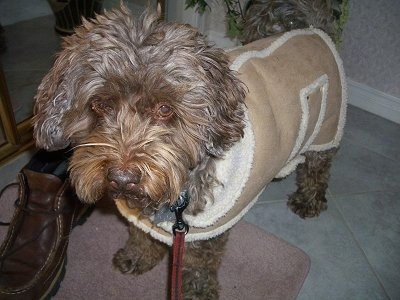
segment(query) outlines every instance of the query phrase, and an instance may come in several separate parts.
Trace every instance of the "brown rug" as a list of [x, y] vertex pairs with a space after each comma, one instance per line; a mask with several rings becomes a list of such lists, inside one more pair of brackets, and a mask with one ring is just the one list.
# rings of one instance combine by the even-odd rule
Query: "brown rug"
[[[111, 262], [113, 253], [123, 246], [128, 236], [125, 221], [118, 217], [116, 209], [112, 203], [103, 203], [98, 205], [82, 226], [77, 226], [71, 234], [68, 252], [68, 259], [65, 276], [56, 295], [53, 299], [143, 299], [148, 300], [168, 299], [167, 287], [168, 283], [168, 258], [164, 259], [162, 263], [149, 272], [141, 276], [123, 275], [113, 267]], [[239, 299], [295, 299], [308, 273], [310, 265], [309, 257], [301, 250], [274, 236], [242, 220], [232, 229], [226, 252], [219, 273], [219, 278], [221, 286], [220, 298], [232, 300]], [[0, 200], [0, 221], [5, 221], [10, 219], [17, 192], [16, 187], [5, 192]], [[0, 226], [0, 242], [6, 234], [7, 227]]]

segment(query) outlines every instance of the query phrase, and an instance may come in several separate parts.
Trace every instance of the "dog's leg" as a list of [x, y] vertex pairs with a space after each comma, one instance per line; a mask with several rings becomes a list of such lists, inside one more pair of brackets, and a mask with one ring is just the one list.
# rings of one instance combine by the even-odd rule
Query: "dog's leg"
[[159, 263], [168, 251], [168, 246], [156, 240], [135, 226], [131, 224], [129, 228], [129, 237], [124, 248], [119, 249], [115, 254], [113, 260], [114, 265], [123, 273], [128, 273], [141, 274], [151, 269]]
[[185, 246], [186, 250], [184, 258], [182, 274], [183, 278], [183, 283], [182, 290], [184, 299], [209, 299], [218, 299], [218, 292], [219, 286], [217, 276], [217, 272], [220, 265], [222, 256], [224, 252], [229, 233], [225, 231], [225, 233], [215, 238], [208, 240], [189, 243]]
[[302, 218], [318, 216], [323, 211], [327, 209], [327, 201], [325, 197], [325, 193], [328, 185], [329, 173], [332, 158], [336, 153], [338, 149], [334, 148], [329, 150], [319, 152], [313, 151], [309, 151], [304, 154], [306, 159], [305, 163], [298, 165], [296, 170], [297, 174], [297, 191], [289, 196], [288, 205], [293, 212], [297, 214]]

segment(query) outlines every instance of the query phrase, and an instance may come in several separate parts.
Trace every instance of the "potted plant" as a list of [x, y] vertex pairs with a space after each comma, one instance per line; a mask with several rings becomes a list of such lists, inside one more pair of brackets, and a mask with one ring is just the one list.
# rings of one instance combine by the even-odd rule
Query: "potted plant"
[[[226, 14], [225, 17], [227, 25], [227, 36], [231, 38], [240, 38], [244, 27], [244, 21], [246, 12], [248, 8], [255, 1], [251, 0], [244, 1], [242, 0], [216, 0], [224, 5]], [[342, 32], [348, 17], [348, 0], [333, 0], [331, 3], [335, 20], [335, 30], [333, 38], [337, 46], [340, 46], [342, 39]], [[210, 10], [209, 0], [185, 0], [186, 8], [195, 8], [197, 12], [204, 13], [208, 7]]]

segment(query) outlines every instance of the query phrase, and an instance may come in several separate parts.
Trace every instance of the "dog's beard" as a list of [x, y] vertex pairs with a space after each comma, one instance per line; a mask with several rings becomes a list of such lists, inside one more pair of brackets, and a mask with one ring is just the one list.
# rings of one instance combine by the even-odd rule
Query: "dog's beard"
[[[146, 214], [150, 214], [165, 205], [174, 203], [182, 190], [185, 189], [194, 157], [180, 147], [157, 141], [149, 141], [131, 144], [141, 145], [146, 144], [145, 151], [140, 147], [129, 147], [120, 145], [112, 138], [102, 135], [96, 135], [89, 139], [96, 142], [86, 142], [76, 146], [70, 164], [70, 178], [78, 196], [83, 202], [94, 203], [101, 199], [118, 200], [124, 200], [130, 208], [135, 208]], [[141, 175], [140, 181], [128, 190], [116, 188], [106, 176], [112, 167], [120, 168], [126, 170], [137, 170]]]
[[[133, 208], [137, 208], [142, 210], [146, 210], [155, 209], [153, 202], [146, 192], [145, 192], [143, 188], [138, 185], [136, 185], [129, 190], [123, 190], [116, 188], [109, 184], [105, 189], [105, 194], [103, 198], [114, 200], [123, 200], [127, 202], [128, 207]], [[156, 201], [159, 202], [161, 201]]]

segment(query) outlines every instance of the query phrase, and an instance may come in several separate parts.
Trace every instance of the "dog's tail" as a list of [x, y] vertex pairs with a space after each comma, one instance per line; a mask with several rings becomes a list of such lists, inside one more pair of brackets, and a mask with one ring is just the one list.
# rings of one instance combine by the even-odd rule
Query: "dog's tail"
[[244, 30], [241, 38], [243, 43], [247, 43], [275, 34], [291, 30], [312, 27], [321, 29], [334, 38], [336, 34], [336, 19], [334, 6], [337, 6], [340, 1], [330, 0], [249, 0], [245, 8], [244, 26]]

